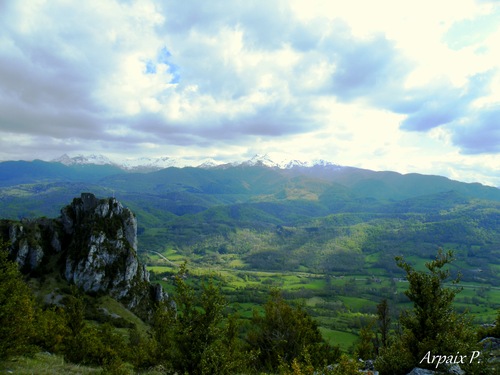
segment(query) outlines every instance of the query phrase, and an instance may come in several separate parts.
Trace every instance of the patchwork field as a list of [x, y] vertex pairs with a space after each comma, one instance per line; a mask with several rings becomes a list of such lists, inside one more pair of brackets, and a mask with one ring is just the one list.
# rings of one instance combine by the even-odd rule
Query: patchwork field
[[[211, 278], [219, 284], [229, 303], [228, 307], [233, 311], [237, 311], [244, 324], [248, 324], [255, 310], [260, 312], [270, 290], [274, 288], [279, 288], [288, 300], [300, 305], [310, 313], [317, 322], [324, 337], [332, 344], [340, 346], [341, 350], [348, 351], [356, 343], [360, 328], [376, 320], [376, 306], [384, 299], [388, 300], [394, 321], [402, 309], [411, 307], [404, 293], [408, 284], [404, 278], [396, 278], [384, 275], [384, 270], [379, 268], [372, 269], [370, 274], [326, 274], [296, 271], [259, 271], [245, 269], [243, 261], [233, 254], [223, 265], [206, 265], [187, 259], [173, 249], [169, 249], [162, 253], [149, 253], [146, 257], [152, 281], [159, 282], [169, 294], [175, 293], [173, 278], [180, 264], [186, 261], [189, 272], [188, 282], [195, 286]], [[466, 282], [460, 282], [461, 291], [454, 302], [457, 310], [471, 312], [477, 324], [493, 322], [500, 306], [500, 288], [485, 284]], [[414, 258], [415, 266], [419, 268], [424, 264], [422, 259]]]

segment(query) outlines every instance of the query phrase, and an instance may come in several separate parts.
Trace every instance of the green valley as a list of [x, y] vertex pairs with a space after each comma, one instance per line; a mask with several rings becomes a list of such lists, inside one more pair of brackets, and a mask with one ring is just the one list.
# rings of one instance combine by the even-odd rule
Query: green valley
[[138, 255], [149, 271], [151, 281], [160, 284], [170, 294], [176, 293], [174, 280], [181, 266], [186, 263], [189, 276], [186, 282], [197, 291], [209, 278], [215, 282], [229, 302], [228, 311], [238, 315], [244, 333], [250, 329], [256, 312], [262, 311], [270, 292], [280, 290], [284, 298], [295, 306], [301, 306], [318, 324], [321, 334], [330, 344], [352, 353], [359, 344], [361, 330], [374, 324], [379, 302], [387, 300], [392, 321], [396, 321], [401, 310], [412, 307], [404, 291], [409, 287], [404, 272], [396, 263], [395, 257], [402, 256], [417, 270], [425, 270], [425, 263], [433, 260], [438, 249], [453, 250], [456, 259], [450, 266], [451, 276], [460, 275], [462, 290], [454, 300], [455, 310], [472, 314], [475, 325], [494, 322], [500, 308], [500, 190], [478, 184], [467, 184], [437, 176], [368, 171], [355, 168], [331, 166], [282, 170], [263, 166], [228, 166], [213, 168], [170, 168], [150, 173], [119, 173], [101, 168], [99, 174], [89, 180], [90, 168], [78, 178], [78, 170], [41, 162], [45, 175], [27, 173], [24, 164], [19, 173], [9, 164], [9, 176], [0, 187], [0, 212], [4, 219], [28, 219], [40, 216], [57, 217], [61, 207], [72, 197], [88, 191], [100, 196], [114, 196], [133, 212], [137, 219]]

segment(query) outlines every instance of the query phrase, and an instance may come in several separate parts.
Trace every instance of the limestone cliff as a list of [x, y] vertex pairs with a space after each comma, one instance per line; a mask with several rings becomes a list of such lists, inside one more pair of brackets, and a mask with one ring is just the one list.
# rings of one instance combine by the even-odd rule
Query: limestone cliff
[[149, 282], [149, 275], [144, 265], [140, 263], [137, 254], [137, 222], [133, 213], [114, 198], [99, 199], [90, 193], [82, 193], [81, 197], [73, 199], [72, 203], [61, 210], [61, 216], [56, 219], [46, 219], [24, 220], [17, 222], [4, 220], [1, 224], [1, 234], [10, 244], [9, 248], [11, 257], [17, 261], [22, 271], [36, 276], [58, 271], [67, 281], [76, 285], [87, 293], [108, 294], [124, 303], [132, 309], [138, 306], [140, 302], [149, 302], [166, 298], [166, 294], [158, 286], [152, 287]]

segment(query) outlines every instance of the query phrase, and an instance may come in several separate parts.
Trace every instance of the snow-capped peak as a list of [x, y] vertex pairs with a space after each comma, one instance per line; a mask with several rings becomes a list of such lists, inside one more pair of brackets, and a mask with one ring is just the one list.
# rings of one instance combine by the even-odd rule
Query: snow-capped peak
[[115, 165], [110, 159], [103, 155], [97, 154], [93, 154], [85, 156], [80, 154], [70, 158], [67, 154], [63, 154], [62, 156], [51, 161], [61, 163], [68, 166], [73, 165], [84, 165], [88, 164], [101, 165]]
[[290, 169], [296, 167], [306, 167], [310, 164], [308, 162], [304, 162], [299, 160], [293, 159], [295, 160], [290, 160], [283, 165], [283, 169]]
[[291, 169], [297, 167], [308, 168], [317, 166], [324, 167], [332, 167], [341, 168], [341, 166], [335, 164], [321, 159], [316, 159], [309, 161], [302, 161], [300, 160], [287, 158], [282, 155], [277, 155], [278, 159], [273, 159], [276, 157], [274, 154], [272, 159], [268, 154], [261, 155], [257, 153], [255, 156], [248, 160], [241, 163], [233, 163], [233, 165], [256, 166], [264, 166], [272, 168], [285, 169]]
[[239, 164], [249, 166], [264, 166], [274, 168], [279, 168], [280, 166], [279, 164], [272, 160], [271, 159], [268, 154], [263, 155], [257, 154], [256, 155], [249, 160], [248, 160]]
[[123, 169], [132, 171], [133, 170], [142, 170], [146, 169], [151, 170], [157, 170], [166, 168], [170, 167], [174, 167], [178, 166], [177, 160], [169, 157], [164, 156], [164, 157], [151, 158], [147, 157], [134, 158], [129, 158], [121, 161], [119, 164]]
[[95, 165], [110, 165], [118, 167], [126, 171], [133, 172], [149, 172], [172, 167], [176, 167], [180, 168], [189, 166], [203, 168], [208, 168], [236, 166], [262, 166], [277, 169], [307, 168], [316, 166], [341, 168], [341, 167], [325, 160], [319, 159], [308, 161], [303, 161], [291, 158], [284, 154], [271, 154], [256, 154], [251, 159], [241, 162], [226, 163], [210, 158], [198, 159], [171, 158], [166, 156], [156, 157], [149, 157], [129, 158], [115, 162], [100, 154], [82, 155], [81, 154], [71, 157], [65, 154], [51, 161], [58, 162], [67, 166], [92, 164]]
[[211, 158], [206, 158], [208, 159], [201, 160], [197, 166], [199, 168], [214, 168], [224, 164], [224, 163], [217, 161]]

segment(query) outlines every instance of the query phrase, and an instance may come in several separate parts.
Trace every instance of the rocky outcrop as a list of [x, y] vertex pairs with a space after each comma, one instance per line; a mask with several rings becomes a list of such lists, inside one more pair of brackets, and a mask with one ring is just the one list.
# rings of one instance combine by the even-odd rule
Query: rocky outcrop
[[[137, 221], [133, 213], [114, 198], [99, 199], [90, 193], [82, 193], [81, 197], [73, 199], [72, 203], [61, 210], [61, 216], [57, 219], [47, 219], [25, 220], [20, 222], [6, 221], [1, 222], [2, 235], [9, 241], [11, 258], [16, 260], [25, 273], [42, 274], [55, 271], [48, 268], [48, 264], [57, 264], [60, 268], [60, 272], [67, 281], [76, 285], [86, 292], [96, 294], [108, 294], [124, 303], [130, 308], [134, 308], [146, 300], [159, 301], [167, 297], [160, 286], [150, 286], [149, 275], [144, 265], [140, 263], [137, 254]], [[58, 259], [51, 263], [50, 259]]]
[[66, 258], [64, 274], [66, 279], [82, 288], [85, 292], [102, 293], [108, 293], [118, 299], [126, 298], [134, 287], [149, 281], [148, 273], [139, 263], [137, 256], [137, 222], [132, 212], [124, 207], [114, 198], [99, 200], [92, 194], [82, 194], [81, 198], [74, 199], [72, 203], [61, 211], [61, 220], [64, 230], [71, 238], [68, 247], [68, 254]]
[[24, 219], [19, 222], [6, 221], [2, 221], [1, 226], [3, 234], [3, 238], [10, 244], [9, 249], [12, 257], [19, 264], [21, 269], [25, 272], [32, 272], [41, 268], [43, 259], [49, 253], [56, 253], [61, 250], [61, 246], [57, 224], [53, 220], [42, 218], [40, 219]]

